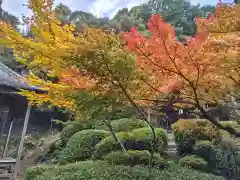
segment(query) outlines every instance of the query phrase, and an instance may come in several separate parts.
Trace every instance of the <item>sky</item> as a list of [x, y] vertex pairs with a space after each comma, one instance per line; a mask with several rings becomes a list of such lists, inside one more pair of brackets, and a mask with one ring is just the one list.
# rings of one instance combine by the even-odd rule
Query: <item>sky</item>
[[[113, 17], [118, 11], [120, 9], [125, 7], [130, 8], [137, 5], [138, 5], [149, 0], [55, 0], [55, 5], [61, 3], [65, 4], [66, 5], [72, 10], [81, 10], [85, 11], [90, 12], [99, 17]], [[3, 0], [3, 3], [2, 8], [12, 14], [18, 17], [21, 17], [23, 13], [23, 15], [29, 15], [30, 11], [24, 6], [22, 5], [27, 3], [27, 0]], [[219, 0], [189, 0], [193, 3], [191, 4], [195, 4], [199, 3], [202, 5], [216, 5], [218, 1]]]

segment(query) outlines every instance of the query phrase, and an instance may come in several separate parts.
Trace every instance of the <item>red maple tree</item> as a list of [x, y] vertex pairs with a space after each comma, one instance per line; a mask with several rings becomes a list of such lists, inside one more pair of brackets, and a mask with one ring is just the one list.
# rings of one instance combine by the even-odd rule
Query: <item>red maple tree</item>
[[[164, 93], [173, 93], [178, 96], [177, 101], [181, 100], [182, 105], [190, 105], [198, 109], [204, 117], [220, 128], [225, 130], [234, 135], [239, 136], [239, 132], [232, 128], [223, 126], [208, 113], [204, 106], [207, 104], [217, 104], [222, 102], [227, 95], [229, 85], [235, 86], [233, 82], [231, 78], [226, 79], [226, 72], [232, 72], [234, 67], [229, 65], [234, 62], [239, 66], [236, 62], [236, 56], [233, 57], [238, 51], [240, 47], [236, 48], [237, 43], [239, 45], [239, 27], [234, 33], [230, 31], [227, 21], [233, 19], [233, 23], [239, 22], [239, 16], [237, 12], [239, 9], [239, 5], [226, 5], [218, 4], [215, 15], [211, 15], [206, 19], [197, 18], [196, 20], [198, 27], [195, 37], [188, 38], [185, 42], [181, 42], [177, 39], [174, 27], [166, 23], [160, 15], [153, 15], [148, 22], [148, 29], [150, 33], [150, 37], [145, 37], [139, 33], [136, 29], [132, 28], [130, 32], [125, 33], [125, 39], [129, 50], [135, 54], [138, 67], [142, 72], [147, 73], [149, 80], [144, 80], [152, 89], [152, 93], [157, 97]], [[227, 36], [229, 33], [235, 38], [234, 47], [230, 48], [230, 40], [234, 39]], [[220, 33], [216, 33], [216, 28], [220, 26], [226, 30]], [[239, 78], [235, 72], [235, 80]]]

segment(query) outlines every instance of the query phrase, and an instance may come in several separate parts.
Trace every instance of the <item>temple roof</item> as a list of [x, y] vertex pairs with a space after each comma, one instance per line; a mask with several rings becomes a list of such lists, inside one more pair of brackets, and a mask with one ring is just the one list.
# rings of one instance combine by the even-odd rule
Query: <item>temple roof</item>
[[0, 86], [5, 86], [11, 88], [15, 88], [17, 90], [23, 89], [33, 91], [42, 91], [38, 87], [30, 85], [23, 80], [23, 76], [17, 73], [3, 64], [1, 62], [0, 64]]

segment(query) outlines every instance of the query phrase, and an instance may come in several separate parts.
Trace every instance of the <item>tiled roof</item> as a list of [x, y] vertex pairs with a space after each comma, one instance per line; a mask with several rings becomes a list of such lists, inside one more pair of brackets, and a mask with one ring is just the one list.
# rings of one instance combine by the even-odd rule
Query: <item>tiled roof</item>
[[11, 87], [20, 90], [18, 89], [22, 89], [34, 91], [39, 91], [40, 89], [34, 86], [29, 85], [28, 83], [24, 82], [21, 75], [12, 70], [6, 66], [4, 64], [0, 63], [0, 85], [3, 86]]

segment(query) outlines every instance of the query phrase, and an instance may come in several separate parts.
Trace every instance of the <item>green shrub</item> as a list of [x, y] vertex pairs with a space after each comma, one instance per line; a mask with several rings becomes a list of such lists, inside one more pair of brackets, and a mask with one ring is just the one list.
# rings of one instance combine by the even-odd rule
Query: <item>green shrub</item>
[[191, 119], [187, 119], [189, 120], [179, 120], [178, 122], [174, 123], [172, 127], [175, 140], [177, 147], [177, 149], [180, 155], [187, 154], [191, 154], [195, 145], [197, 139], [198, 140], [207, 140], [211, 141], [214, 139], [220, 139], [221, 137], [220, 131], [216, 126], [212, 125], [209, 121], [205, 120]]
[[[104, 156], [103, 160], [111, 164], [118, 165], [128, 165], [132, 166], [139, 165], [149, 165], [149, 160], [151, 156], [150, 152], [145, 150], [143, 151], [134, 150], [130, 150], [126, 152], [119, 151], [113, 152], [112, 152], [105, 156]], [[168, 167], [168, 162], [158, 154], [154, 154], [153, 160], [153, 164], [151, 164], [155, 167], [162, 168]]]
[[[116, 134], [118, 138], [122, 143], [127, 150], [151, 150], [152, 146], [152, 134], [150, 128], [138, 128], [140, 129], [136, 129], [131, 132], [120, 132]], [[114, 138], [110, 136], [100, 141], [96, 146], [96, 150], [94, 154], [94, 158], [100, 158], [104, 155], [113, 151], [121, 150], [121, 148], [120, 144], [116, 142]], [[167, 146], [167, 133], [164, 129], [158, 128], [156, 128], [155, 131], [157, 139], [156, 153], [157, 152], [163, 153], [166, 150]]]
[[234, 156], [237, 168], [238, 167], [240, 167], [240, 152], [239, 151], [235, 153]]
[[190, 156], [186, 156], [182, 158], [179, 160], [179, 164], [182, 166], [186, 166], [196, 170], [200, 170], [203, 171], [208, 172], [208, 164], [203, 158], [195, 156], [196, 155], [192, 155]]
[[87, 129], [92, 129], [93, 123], [94, 122], [88, 121], [79, 121], [75, 120], [77, 121], [72, 121], [71, 123], [64, 127], [62, 131], [61, 130], [60, 138], [62, 142], [62, 143], [66, 144], [70, 137], [74, 134], [80, 131]]
[[[111, 121], [111, 124], [113, 128], [115, 131], [116, 132], [123, 132], [132, 131], [130, 130], [146, 127], [148, 127], [148, 124], [142, 120], [134, 118], [121, 118], [123, 119], [118, 119]], [[109, 130], [106, 126], [102, 127], [107, 130]]]
[[37, 176], [40, 176], [45, 172], [53, 168], [53, 166], [35, 166], [37, 167], [28, 168], [26, 171], [26, 175], [24, 179], [27, 180], [32, 180], [36, 179]]
[[219, 144], [215, 144], [211, 142], [207, 141], [198, 141], [195, 147], [194, 154], [203, 158], [207, 161], [209, 166], [209, 170], [214, 173], [220, 175], [227, 177], [232, 177], [236, 171], [236, 167], [240, 167], [240, 161], [239, 157], [240, 153], [239, 152], [234, 145], [234, 141], [233, 140], [224, 138]]
[[222, 137], [222, 140], [218, 143], [217, 144], [219, 148], [223, 150], [227, 150], [233, 152], [240, 151], [240, 148], [238, 146], [237, 142], [238, 142], [237, 140], [232, 138], [228, 136]]
[[209, 160], [209, 153], [210, 155], [212, 148], [213, 150], [213, 145], [211, 141], [197, 141], [197, 142], [194, 149], [194, 154], [205, 159], [205, 160]]
[[235, 178], [234, 177], [236, 170], [237, 168], [238, 170], [240, 166], [238, 165], [240, 164], [239, 157], [239, 152], [234, 152], [230, 150], [224, 149], [220, 149], [220, 147], [216, 145], [211, 149], [211, 153], [209, 154], [209, 158], [208, 163], [210, 168], [213, 173], [224, 176], [224, 177], [233, 178]]
[[129, 166], [124, 166], [114, 165], [108, 164], [104, 162], [95, 162], [91, 161], [89, 162], [82, 162], [75, 164], [69, 164], [65, 166], [49, 166], [45, 168], [46, 170], [40, 173], [41, 172], [33, 173], [37, 170], [34, 168], [28, 169], [25, 176], [25, 180], [150, 180], [148, 179], [155, 180], [191, 180], [224, 180], [224, 178], [189, 169], [181, 167], [175, 167], [163, 170], [155, 169], [152, 170], [151, 177], [149, 177], [148, 168], [144, 167], [136, 166], [130, 169]]
[[60, 154], [60, 163], [65, 164], [63, 163], [71, 162], [75, 162], [81, 160], [81, 161], [90, 158], [95, 149], [95, 145], [101, 140], [106, 137], [110, 135], [110, 132], [104, 130], [88, 129], [90, 130], [85, 130], [75, 133], [69, 140], [66, 146]]
[[227, 127], [231, 127], [235, 129], [240, 131], [240, 124], [236, 121], [222, 121], [221, 124]]
[[53, 147], [51, 147], [55, 150], [61, 150], [65, 147], [64, 146], [63, 142], [59, 139], [57, 140], [53, 143]]
[[[219, 122], [224, 126], [227, 127], [231, 127], [238, 131], [240, 131], [240, 124], [237, 123], [239, 122], [233, 121], [221, 121], [223, 122]], [[222, 137], [232, 137], [232, 135], [226, 131], [222, 130], [221, 129], [221, 133]]]

